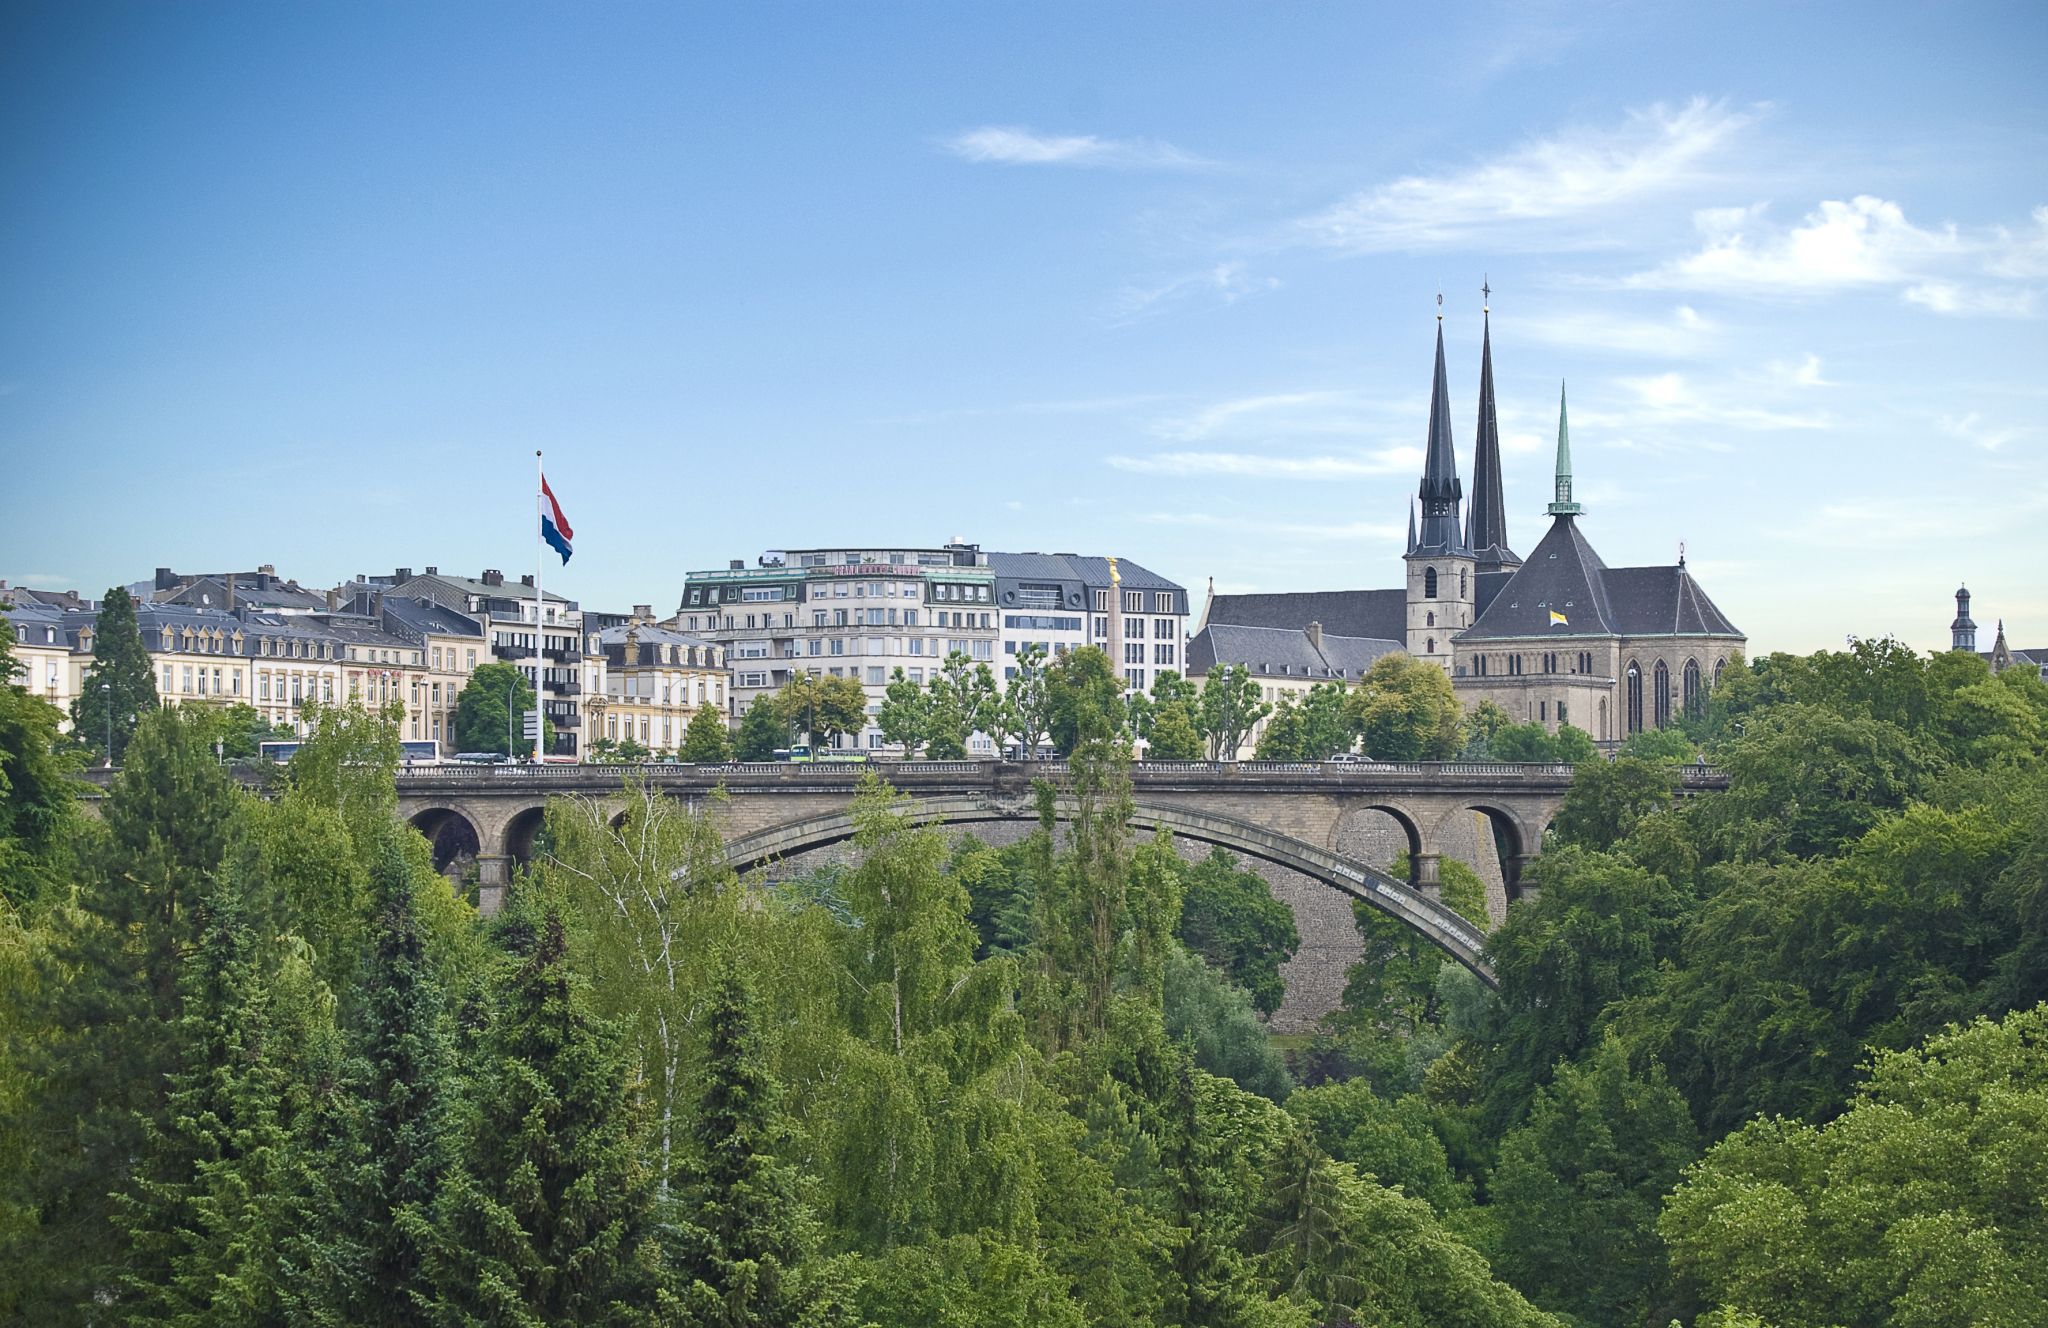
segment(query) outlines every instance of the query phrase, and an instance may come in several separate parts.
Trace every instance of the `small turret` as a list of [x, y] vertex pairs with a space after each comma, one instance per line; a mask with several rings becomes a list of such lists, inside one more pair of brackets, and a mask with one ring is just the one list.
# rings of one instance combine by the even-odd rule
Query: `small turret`
[[1970, 616], [1970, 593], [1965, 585], [1959, 588], [1955, 595], [1957, 614], [1951, 625], [1952, 643], [1951, 650], [1976, 653], [1976, 625]]

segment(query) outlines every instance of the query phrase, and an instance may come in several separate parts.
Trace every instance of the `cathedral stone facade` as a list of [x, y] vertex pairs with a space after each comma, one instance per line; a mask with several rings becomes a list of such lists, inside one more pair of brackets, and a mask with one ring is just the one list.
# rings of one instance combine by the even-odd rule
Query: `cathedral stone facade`
[[1212, 629], [1235, 627], [1325, 632], [1371, 641], [1443, 667], [1468, 710], [1491, 700], [1519, 722], [1536, 722], [1553, 731], [1569, 722], [1603, 743], [1674, 723], [1699, 704], [1746, 640], [1693, 578], [1682, 556], [1675, 565], [1609, 568], [1580, 529], [1584, 509], [1573, 498], [1567, 411], [1561, 390], [1556, 468], [1548, 528], [1525, 560], [1510, 547], [1505, 513], [1488, 318], [1483, 342], [1473, 490], [1467, 515], [1452, 433], [1442, 333], [1439, 322], [1423, 476], [1411, 512], [1402, 589], [1212, 596], [1188, 660], [1259, 665], [1262, 661], [1231, 659], [1225, 642], [1248, 637]]

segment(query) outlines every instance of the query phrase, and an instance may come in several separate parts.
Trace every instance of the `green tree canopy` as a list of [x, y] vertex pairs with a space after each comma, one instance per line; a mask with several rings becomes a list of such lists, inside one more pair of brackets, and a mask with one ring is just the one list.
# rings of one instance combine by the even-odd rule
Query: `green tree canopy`
[[797, 673], [775, 695], [775, 708], [788, 734], [808, 734], [817, 753], [829, 748], [843, 735], [859, 732], [866, 720], [866, 698], [861, 684], [853, 678], [817, 673]]
[[1453, 756], [1463, 743], [1462, 712], [1447, 675], [1436, 665], [1394, 651], [1375, 660], [1350, 698], [1365, 753], [1377, 760], [1442, 760]]
[[[519, 718], [536, 707], [535, 691], [523, 672], [514, 664], [496, 661], [480, 665], [469, 677], [459, 695], [453, 729], [457, 748], [461, 752], [496, 753], [515, 756], [532, 750], [524, 736]], [[544, 726], [552, 729], [544, 717]], [[544, 749], [552, 743], [544, 741]]]
[[[139, 630], [134, 599], [123, 586], [107, 589], [94, 623], [92, 663], [72, 704], [73, 736], [110, 764], [121, 765], [139, 722], [159, 704], [154, 669]], [[109, 732], [113, 748], [106, 750]]]
[[1211, 668], [1203, 683], [1198, 708], [1199, 727], [1208, 744], [1209, 760], [1236, 760], [1241, 746], [1259, 722], [1272, 713], [1272, 705], [1262, 700], [1261, 689], [1244, 665], [1227, 665], [1219, 662]]
[[709, 704], [699, 706], [686, 724], [677, 758], [684, 762], [704, 764], [721, 764], [732, 760], [733, 750], [731, 734], [723, 713]]
[[763, 762], [773, 760], [776, 751], [782, 747], [789, 731], [778, 712], [774, 699], [765, 693], [756, 696], [743, 716], [735, 741], [735, 759], [746, 762]]
[[1268, 1016], [1278, 1009], [1285, 992], [1280, 968], [1301, 945], [1292, 910], [1273, 896], [1263, 876], [1242, 866], [1229, 851], [1218, 848], [1202, 861], [1183, 871], [1184, 887], [1177, 934], [1181, 942], [1249, 993], [1256, 1008]]

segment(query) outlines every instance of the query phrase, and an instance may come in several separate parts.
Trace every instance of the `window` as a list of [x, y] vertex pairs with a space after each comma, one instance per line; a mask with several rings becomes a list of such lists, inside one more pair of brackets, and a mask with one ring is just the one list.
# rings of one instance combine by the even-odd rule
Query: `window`
[[1567, 703], [1563, 700], [1559, 700], [1556, 707], [1557, 722], [1561, 728], [1568, 723], [1567, 712]]
[[1713, 684], [1715, 688], [1719, 687], [1722, 680], [1723, 670], [1725, 664], [1725, 660], [1720, 660], [1715, 662], [1713, 677]]
[[886, 681], [885, 670], [884, 666], [867, 666], [865, 680], [868, 685], [883, 685]]
[[1626, 686], [1625, 706], [1627, 733], [1633, 734], [1643, 730], [1643, 705], [1641, 672], [1637, 662], [1630, 660], [1625, 670]]
[[1425, 626], [1433, 628], [1436, 624], [1435, 615], [1433, 611], [1426, 612]]
[[182, 670], [182, 692], [187, 693], [193, 692], [193, 670], [191, 666], [184, 666]]
[[1167, 643], [1155, 644], [1153, 662], [1157, 665], [1173, 666], [1177, 664], [1176, 654], [1178, 649], [1175, 645]]
[[1702, 708], [1702, 699], [1700, 695], [1700, 671], [1696, 661], [1688, 658], [1683, 668], [1681, 685], [1683, 713], [1689, 718], [1697, 718]]
[[1154, 612], [1163, 614], [1171, 613], [1173, 608], [1173, 597], [1171, 592], [1154, 592]]
[[1156, 639], [1165, 640], [1173, 638], [1175, 634], [1173, 620], [1166, 618], [1155, 619], [1154, 626], [1154, 635]]
[[1129, 642], [1124, 645], [1125, 657], [1124, 662], [1128, 664], [1141, 664], [1145, 662], [1145, 645], [1140, 642]]
[[1143, 612], [1143, 591], [1126, 591], [1123, 595], [1123, 610], [1126, 614], [1139, 613]]
[[1467, 569], [1461, 568], [1459, 574], [1459, 597], [1463, 599], [1469, 597], [1468, 576]]
[[1424, 597], [1430, 599], [1438, 598], [1438, 577], [1437, 570], [1432, 567], [1425, 570], [1424, 585]]
[[1436, 653], [1436, 644], [1434, 638], [1433, 637], [1426, 639], [1426, 654], [1432, 654]]
[[1664, 661], [1660, 660], [1656, 663], [1654, 674], [1654, 715], [1656, 726], [1662, 728], [1668, 726], [1671, 715], [1671, 693], [1668, 670]]
[[743, 601], [752, 602], [760, 602], [780, 600], [782, 596], [781, 589], [776, 586], [766, 588], [749, 588], [743, 589], [741, 597]]
[[1539, 721], [1547, 721], [1548, 717], [1548, 706], [1546, 701], [1538, 701], [1538, 717]]

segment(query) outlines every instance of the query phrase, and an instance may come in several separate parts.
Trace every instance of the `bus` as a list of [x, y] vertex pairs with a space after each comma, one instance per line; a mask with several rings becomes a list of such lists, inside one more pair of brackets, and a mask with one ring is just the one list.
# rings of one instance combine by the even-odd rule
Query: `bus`
[[[408, 766], [422, 764], [438, 764], [442, 761], [438, 740], [403, 740], [400, 744], [400, 764]], [[259, 743], [259, 760], [277, 764], [287, 764], [303, 745], [300, 740], [267, 740]]]
[[797, 744], [789, 748], [776, 750], [773, 757], [777, 762], [800, 763], [864, 764], [869, 762], [868, 754], [864, 751], [828, 749], [820, 755], [815, 753], [809, 744]]

